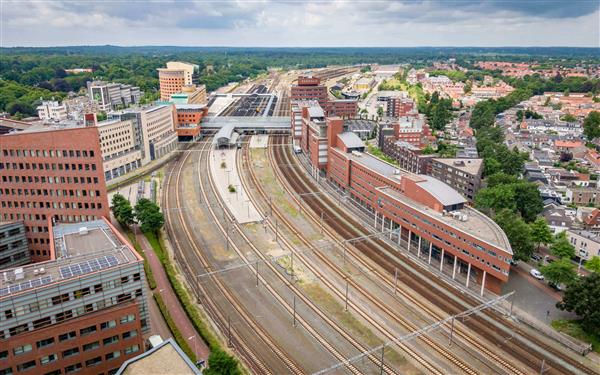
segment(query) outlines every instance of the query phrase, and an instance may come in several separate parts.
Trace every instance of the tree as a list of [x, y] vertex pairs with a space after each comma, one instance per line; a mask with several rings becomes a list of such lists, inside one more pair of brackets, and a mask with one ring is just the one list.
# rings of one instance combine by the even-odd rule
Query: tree
[[384, 113], [383, 107], [381, 106], [379, 106], [377, 110], [377, 114], [380, 118], [383, 117]]
[[600, 335], [600, 309], [597, 307], [600, 306], [600, 273], [595, 272], [586, 277], [577, 279], [572, 283], [568, 285], [562, 301], [557, 303], [557, 308], [567, 311], [573, 312], [582, 318], [582, 324], [585, 330], [589, 333]]
[[561, 232], [555, 236], [555, 240], [550, 247], [550, 252], [555, 256], [561, 258], [565, 258], [569, 260], [575, 256], [575, 249], [569, 241], [566, 236], [565, 232]]
[[160, 208], [153, 202], [146, 198], [141, 198], [137, 203], [135, 207], [135, 216], [141, 225], [141, 230], [145, 232], [158, 232], [164, 224], [164, 215], [160, 212]]
[[524, 182], [514, 185], [515, 191], [515, 197], [516, 207], [519, 211], [526, 222], [533, 222], [536, 218], [538, 214], [542, 212], [543, 208], [543, 201], [536, 184]]
[[486, 209], [498, 212], [503, 209], [507, 209], [513, 211], [516, 209], [515, 192], [512, 185], [497, 185], [497, 186], [480, 189], [475, 198], [475, 205], [476, 207], [485, 211]]
[[519, 215], [507, 209], [503, 209], [493, 218], [499, 226], [500, 226], [507, 236], [513, 251], [514, 257], [517, 259], [525, 261], [529, 259], [533, 253], [534, 245], [530, 226], [525, 223]]
[[541, 244], [548, 244], [552, 242], [553, 238], [552, 233], [546, 221], [543, 217], [538, 217], [534, 222], [530, 224], [532, 235], [532, 239], [537, 245], [538, 250]]
[[593, 256], [590, 260], [586, 261], [584, 267], [589, 270], [596, 273], [600, 273], [600, 256]]
[[583, 122], [584, 134], [587, 138], [587, 139], [591, 141], [595, 138], [600, 137], [600, 112], [596, 111], [591, 111], [588, 115]]
[[132, 207], [130, 202], [121, 194], [117, 193], [113, 197], [111, 201], [111, 208], [116, 219], [120, 224], [124, 226], [128, 226], [134, 223], [134, 215]]
[[540, 268], [540, 271], [549, 282], [556, 285], [563, 284], [569, 285], [570, 284], [577, 279], [577, 274], [575, 270], [575, 265], [567, 258], [561, 258]]
[[208, 367], [203, 373], [207, 375], [236, 375], [241, 374], [238, 364], [235, 358], [230, 355], [222, 350], [216, 349], [211, 351], [208, 360]]

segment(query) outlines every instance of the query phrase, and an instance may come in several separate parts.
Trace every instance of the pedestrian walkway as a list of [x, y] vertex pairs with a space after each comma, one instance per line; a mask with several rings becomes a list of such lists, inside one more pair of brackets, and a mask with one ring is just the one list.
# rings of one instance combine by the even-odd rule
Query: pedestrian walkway
[[192, 323], [185, 312], [172, 288], [162, 264], [154, 252], [146, 237], [141, 233], [136, 235], [137, 240], [147, 257], [149, 266], [152, 270], [157, 286], [153, 293], [160, 293], [160, 294], [173, 320], [177, 325], [184, 339], [187, 340], [190, 347], [196, 355], [197, 360], [208, 360], [209, 348], [196, 331]]
[[212, 174], [216, 187], [221, 198], [235, 218], [236, 221], [241, 224], [261, 221], [262, 217], [246, 193], [241, 183], [236, 164], [237, 149], [218, 149], [212, 148], [210, 158], [210, 173]]

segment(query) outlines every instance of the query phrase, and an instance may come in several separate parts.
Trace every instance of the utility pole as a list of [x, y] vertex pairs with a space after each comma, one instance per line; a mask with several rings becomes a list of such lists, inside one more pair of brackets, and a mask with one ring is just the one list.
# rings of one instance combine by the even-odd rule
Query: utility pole
[[394, 286], [394, 295], [396, 295], [397, 291], [397, 284], [398, 274], [398, 270], [399, 269], [395, 268]]
[[348, 299], [349, 283], [347, 278], [346, 277], [346, 281], [345, 298], [345, 311], [348, 311]]

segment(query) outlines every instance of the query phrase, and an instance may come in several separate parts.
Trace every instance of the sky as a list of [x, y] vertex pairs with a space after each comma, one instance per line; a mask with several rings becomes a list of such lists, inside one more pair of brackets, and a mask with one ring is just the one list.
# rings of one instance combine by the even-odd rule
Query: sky
[[48, 0], [22, 1], [0, 0], [0, 43], [2, 47], [23, 46], [118, 45], [124, 46], [145, 45], [279, 47], [402, 47], [425, 46], [543, 46], [600, 47], [600, 0], [404, 0], [400, 1], [332, 0], [299, 1], [241, 0], [156, 0]]

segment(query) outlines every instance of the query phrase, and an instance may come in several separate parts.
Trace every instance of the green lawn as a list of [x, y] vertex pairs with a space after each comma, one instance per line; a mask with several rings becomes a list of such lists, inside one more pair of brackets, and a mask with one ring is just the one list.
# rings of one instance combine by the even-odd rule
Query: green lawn
[[592, 344], [593, 351], [600, 354], [600, 338], [596, 335], [590, 334], [584, 331], [581, 325], [579, 320], [571, 320], [561, 319], [559, 320], [554, 320], [551, 324], [554, 329], [558, 331], [566, 334], [584, 342]]

